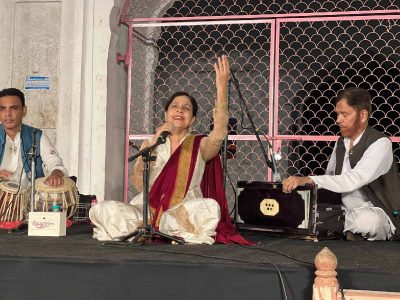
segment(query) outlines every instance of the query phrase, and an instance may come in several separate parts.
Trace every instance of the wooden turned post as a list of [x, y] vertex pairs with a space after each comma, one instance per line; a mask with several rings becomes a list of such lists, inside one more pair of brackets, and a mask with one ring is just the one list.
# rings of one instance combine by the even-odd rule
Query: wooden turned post
[[338, 296], [338, 291], [339, 285], [336, 277], [337, 257], [325, 246], [316, 256], [314, 262], [317, 270], [314, 275], [316, 275], [313, 286], [313, 300], [337, 300], [342, 298]]

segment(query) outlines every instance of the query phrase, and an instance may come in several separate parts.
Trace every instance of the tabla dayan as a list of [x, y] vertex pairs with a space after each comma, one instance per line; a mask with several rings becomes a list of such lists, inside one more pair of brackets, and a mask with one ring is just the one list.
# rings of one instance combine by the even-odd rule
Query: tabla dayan
[[67, 218], [72, 217], [76, 211], [78, 204], [78, 194], [76, 186], [73, 180], [69, 179], [71, 178], [64, 177], [64, 184], [60, 187], [51, 187], [44, 183], [47, 177], [44, 177], [36, 179], [35, 184], [34, 211], [44, 211], [42, 212], [52, 211], [53, 205], [58, 204], [67, 214]]
[[19, 188], [19, 184], [15, 182], [11, 181], [4, 181], [0, 183], [0, 227], [4, 228], [8, 227], [12, 228], [17, 227], [23, 223], [25, 219], [25, 215], [28, 209], [29, 199], [29, 194], [27, 189]]

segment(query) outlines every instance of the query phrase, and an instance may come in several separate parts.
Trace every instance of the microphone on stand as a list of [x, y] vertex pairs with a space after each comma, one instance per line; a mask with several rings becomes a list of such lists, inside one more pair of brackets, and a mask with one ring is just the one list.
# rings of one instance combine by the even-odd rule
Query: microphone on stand
[[164, 144], [166, 142], [166, 138], [171, 134], [169, 131], [162, 131], [160, 135], [157, 139], [157, 144]]
[[36, 147], [37, 141], [37, 136], [36, 138], [37, 133], [37, 129], [35, 127], [33, 130], [33, 140], [31, 156], [31, 200], [30, 198], [31, 212], [35, 211], [34, 210], [34, 205], [35, 187], [35, 183], [36, 173], [35, 175], [36, 167], [36, 163], [37, 149], [36, 151], [37, 145]]
[[272, 174], [273, 178], [273, 182], [282, 182], [282, 178], [280, 173], [277, 171], [276, 156], [278, 154], [273, 152], [272, 147], [271, 148], [271, 157], [272, 163], [274, 167]]
[[137, 158], [141, 156], [143, 156], [152, 151], [159, 145], [162, 144], [164, 144], [166, 141], [167, 136], [171, 134], [171, 133], [167, 131], [163, 131], [157, 139], [155, 143], [139, 151], [139, 152], [132, 156], [128, 158], [128, 162], [132, 162], [133, 161]]
[[280, 155], [274, 152], [273, 149], [271, 142], [269, 140], [266, 135], [263, 135], [265, 140], [267, 141], [270, 151], [272, 167], [271, 166], [272, 174], [272, 181], [275, 182], [282, 182], [281, 174], [277, 171], [277, 165], [276, 161], [281, 159]]

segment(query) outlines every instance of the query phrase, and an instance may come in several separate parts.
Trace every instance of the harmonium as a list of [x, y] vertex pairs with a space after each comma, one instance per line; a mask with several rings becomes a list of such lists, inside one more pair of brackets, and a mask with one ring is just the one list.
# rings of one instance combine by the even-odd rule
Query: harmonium
[[235, 204], [235, 214], [234, 219], [236, 227], [240, 230], [260, 231], [280, 236], [285, 236], [289, 235], [294, 237], [314, 240], [321, 239], [339, 238], [343, 236], [344, 213], [341, 207], [341, 195], [323, 189], [319, 189], [314, 185], [308, 185], [299, 187], [290, 193], [286, 193], [282, 192], [282, 182], [249, 181], [238, 181], [237, 186]]

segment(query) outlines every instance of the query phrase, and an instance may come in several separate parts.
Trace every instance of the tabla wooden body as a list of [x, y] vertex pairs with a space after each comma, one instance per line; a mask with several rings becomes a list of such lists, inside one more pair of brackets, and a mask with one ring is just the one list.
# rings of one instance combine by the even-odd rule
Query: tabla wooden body
[[52, 211], [53, 204], [58, 204], [67, 214], [67, 218], [72, 217], [76, 211], [78, 204], [78, 194], [76, 186], [73, 180], [72, 180], [64, 176], [64, 184], [60, 187], [51, 187], [44, 183], [47, 178], [43, 177], [35, 180], [35, 186], [34, 211]]
[[4, 181], [0, 183], [0, 222], [21, 222], [25, 219], [25, 215], [28, 210], [29, 198], [29, 194], [27, 189], [19, 188], [19, 184], [15, 182], [11, 181]]

